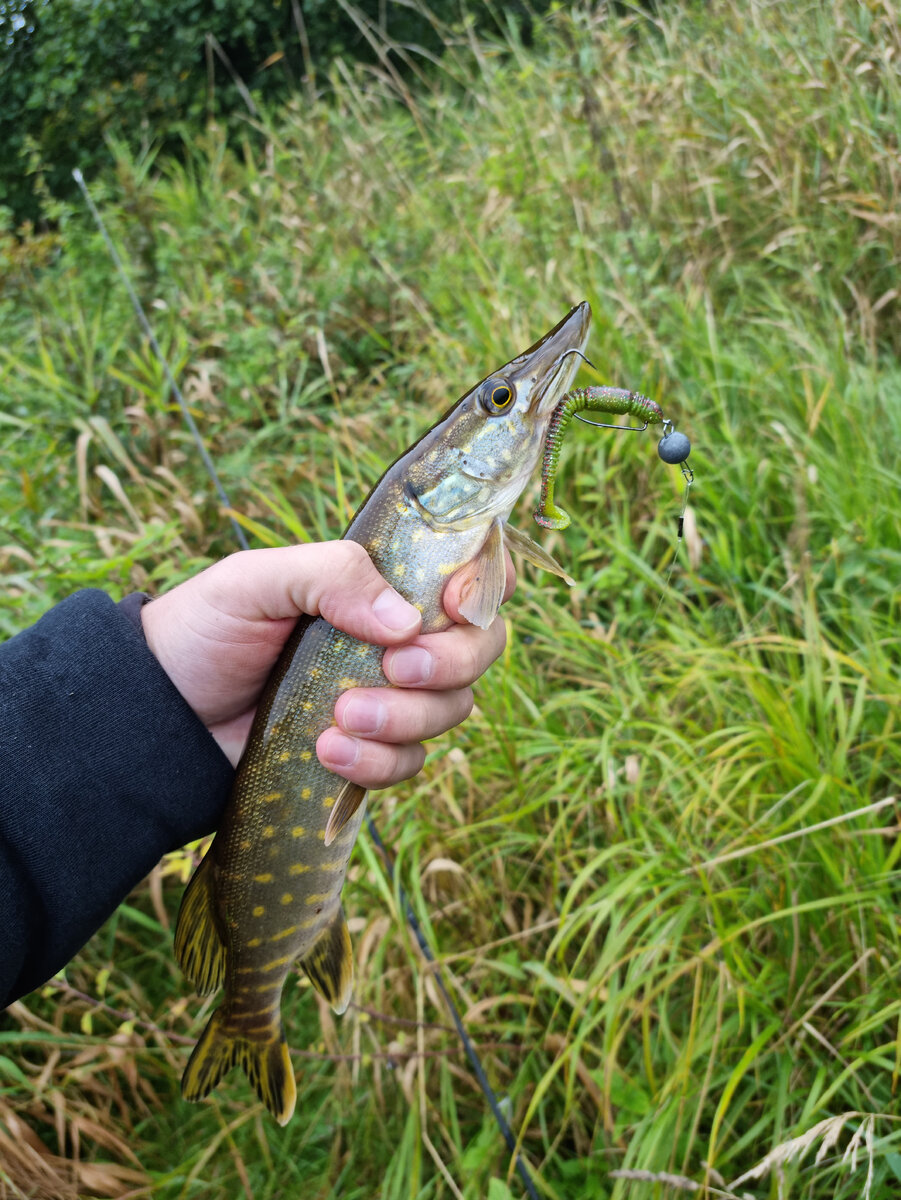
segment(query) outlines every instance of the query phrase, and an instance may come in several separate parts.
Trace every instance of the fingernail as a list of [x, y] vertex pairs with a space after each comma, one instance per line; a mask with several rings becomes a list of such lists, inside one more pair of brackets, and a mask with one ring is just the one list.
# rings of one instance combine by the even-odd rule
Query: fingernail
[[377, 734], [384, 724], [386, 717], [385, 705], [376, 697], [361, 694], [349, 696], [342, 709], [340, 723], [347, 732], [355, 734]]
[[345, 768], [353, 766], [359, 757], [360, 744], [356, 739], [340, 733], [332, 733], [327, 743], [327, 752], [323, 764], [331, 768]]
[[387, 663], [390, 679], [401, 686], [422, 685], [428, 682], [432, 674], [433, 666], [432, 654], [420, 647], [414, 646], [406, 646], [394, 651]]
[[397, 631], [408, 629], [415, 625], [418, 621], [420, 616], [419, 611], [392, 588], [386, 588], [373, 602], [372, 609], [376, 616], [387, 628]]

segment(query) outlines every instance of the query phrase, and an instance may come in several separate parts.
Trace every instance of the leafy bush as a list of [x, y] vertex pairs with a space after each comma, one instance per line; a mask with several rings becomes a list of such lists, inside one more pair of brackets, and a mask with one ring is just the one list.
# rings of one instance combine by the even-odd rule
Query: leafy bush
[[[348, 10], [327, 0], [270, 0], [266, 5], [247, 0], [177, 0], [157, 5], [135, 5], [128, 0], [53, 0], [0, 0], [0, 146], [0, 195], [16, 222], [41, 216], [48, 196], [64, 196], [71, 191], [71, 170], [76, 165], [87, 171], [109, 160], [104, 140], [110, 133], [135, 147], [168, 143], [177, 146], [176, 128], [187, 119], [197, 129], [207, 117], [252, 112], [252, 97], [274, 99], [300, 87], [306, 75], [308, 96], [315, 69], [338, 54], [370, 59], [375, 55], [366, 30], [434, 55], [441, 47], [435, 24], [409, 4], [368, 0]], [[475, 23], [485, 25], [493, 20], [490, 8], [481, 5]], [[524, 18], [524, 8], [513, 4], [509, 10]]]

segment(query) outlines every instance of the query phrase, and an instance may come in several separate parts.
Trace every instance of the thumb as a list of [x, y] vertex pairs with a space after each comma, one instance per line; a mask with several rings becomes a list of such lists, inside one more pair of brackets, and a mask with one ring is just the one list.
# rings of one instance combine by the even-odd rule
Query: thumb
[[389, 585], [375, 567], [364, 548], [357, 543], [345, 540], [308, 546], [310, 553], [305, 573], [318, 561], [320, 550], [323, 558], [322, 570], [313, 572], [311, 588], [309, 581], [302, 611], [319, 614], [337, 628], [363, 641], [384, 645], [389, 645], [407, 641], [418, 633], [422, 619], [421, 612]]
[[296, 620], [299, 615], [322, 616], [335, 627], [364, 641], [384, 645], [404, 642], [416, 635], [421, 624], [421, 612], [384, 581], [363, 547], [356, 543], [343, 540], [284, 548], [256, 550], [234, 554], [197, 578], [207, 583], [207, 598], [217, 609], [224, 609], [234, 618], [252, 621]]

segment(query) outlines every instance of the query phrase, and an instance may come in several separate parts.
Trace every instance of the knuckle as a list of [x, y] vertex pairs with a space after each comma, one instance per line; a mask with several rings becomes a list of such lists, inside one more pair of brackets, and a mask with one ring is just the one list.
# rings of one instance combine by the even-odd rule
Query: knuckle
[[371, 559], [363, 546], [356, 542], [343, 539], [332, 543], [333, 548], [331, 552], [336, 560], [335, 567], [342, 572], [346, 571], [356, 575], [364, 572], [372, 567]]
[[481, 637], [474, 637], [469, 646], [469, 651], [467, 661], [467, 672], [462, 682], [467, 686], [475, 682], [481, 675], [485, 669], [485, 665], [482, 660], [481, 647]]
[[379, 781], [376, 786], [382, 787], [394, 785], [412, 777], [420, 771], [425, 761], [425, 749], [419, 742], [406, 745], [382, 745], [379, 765], [375, 772]]
[[474, 705], [474, 697], [472, 687], [465, 687], [459, 692], [458, 713], [457, 725], [465, 720], [471, 715]]

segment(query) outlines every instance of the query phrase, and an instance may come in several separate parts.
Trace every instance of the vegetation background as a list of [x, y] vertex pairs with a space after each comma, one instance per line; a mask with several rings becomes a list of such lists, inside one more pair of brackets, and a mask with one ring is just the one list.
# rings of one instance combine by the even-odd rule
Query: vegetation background
[[[892, 1197], [901, 1188], [898, 683], [901, 169], [901, 29], [891, 0], [560, 7], [525, 18], [477, 4], [448, 16], [396, 2], [361, 10], [339, 1], [346, 34], [315, 43], [312, 4], [289, 5], [282, 40], [246, 32], [253, 72], [226, 53], [216, 5], [183, 4], [223, 47], [194, 35], [192, 78], [145, 63], [121, 55], [126, 110], [152, 78], [184, 86], [193, 103], [144, 96], [138, 130], [88, 97], [63, 146], [84, 167], [246, 530], [257, 545], [336, 536], [383, 466], [479, 377], [536, 338], [584, 297], [596, 313], [590, 351], [607, 381], [649, 392], [692, 438], [695, 481], [681, 546], [674, 533], [684, 482], [657, 459], [650, 437], [572, 430], [557, 493], [576, 520], [548, 542], [579, 582], [574, 591], [526, 567], [511, 605], [509, 651], [479, 687], [477, 712], [459, 734], [435, 741], [421, 777], [375, 800], [374, 813], [543, 1196], [555, 1197]], [[301, 979], [284, 1004], [302, 1095], [294, 1122], [277, 1129], [237, 1073], [203, 1106], [180, 1101], [178, 1077], [210, 1006], [187, 994], [171, 954], [172, 921], [195, 851], [170, 856], [55, 982], [10, 1009], [0, 1025], [0, 1196], [515, 1198], [523, 1192], [378, 856], [362, 836], [345, 892], [358, 962], [356, 1004], [335, 1022]], [[229, 527], [85, 208], [63, 188], [62, 146], [22, 122], [41, 100], [27, 78], [50, 39], [5, 75], [0, 104], [20, 137], [0, 242], [1, 630], [9, 636], [77, 586], [162, 590], [233, 548]], [[253, 75], [301, 48], [294, 95], [269, 94]], [[27, 52], [11, 33], [13, 11], [50, 20], [43, 8], [4, 4], [6, 65]], [[116, 6], [57, 1], [59, 12], [104, 14]], [[55, 66], [64, 91], [79, 58]], [[414, 13], [424, 33], [391, 24]], [[295, 13], [310, 18], [304, 48]]]

